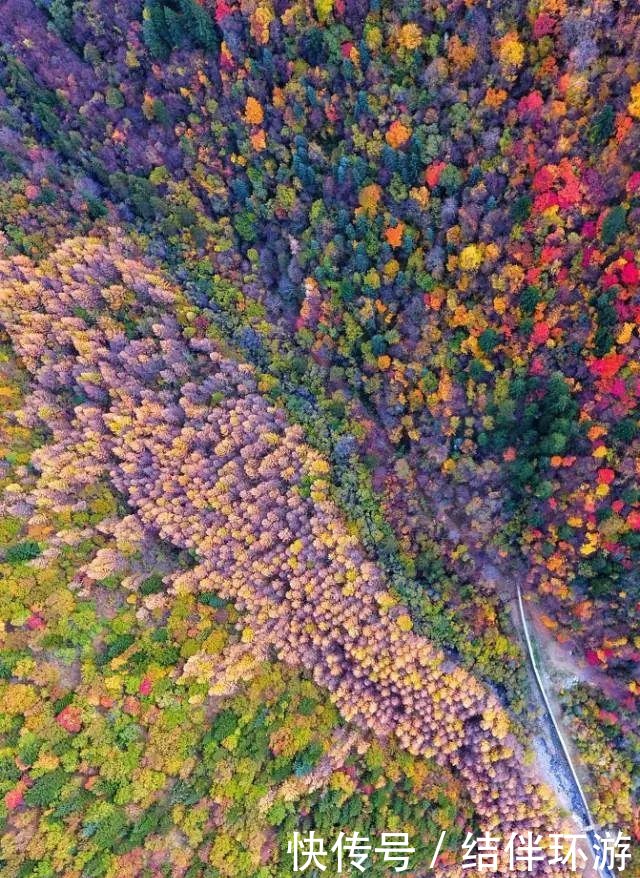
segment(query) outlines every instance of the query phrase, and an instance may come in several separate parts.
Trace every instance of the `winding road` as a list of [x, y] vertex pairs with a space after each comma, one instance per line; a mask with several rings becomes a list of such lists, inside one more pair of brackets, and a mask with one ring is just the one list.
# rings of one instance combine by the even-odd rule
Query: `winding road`
[[[556, 718], [539, 669], [532, 642], [520, 585], [516, 581], [516, 591], [519, 617], [531, 667], [550, 725], [555, 743], [560, 751], [567, 766], [575, 794], [571, 796], [574, 812], [580, 819], [594, 855], [594, 862], [597, 862], [597, 831], [599, 827], [595, 823], [587, 799], [576, 770], [568, 747]], [[613, 878], [613, 873], [604, 866], [596, 867], [600, 878]]]
[[[557, 770], [553, 777], [556, 795], [563, 793], [577, 822], [587, 838], [592, 851], [594, 864], [598, 862], [597, 834], [600, 828], [595, 822], [588, 801], [554, 710], [551, 699], [546, 689], [534, 650], [522, 592], [516, 571], [510, 565], [507, 571], [496, 558], [497, 564], [489, 560], [483, 552], [474, 557], [477, 567], [488, 581], [492, 581], [501, 594], [505, 605], [511, 605], [515, 611], [514, 624], [519, 623], [530, 666], [540, 697], [540, 704], [548, 724], [548, 733], [544, 738], [545, 749], [553, 764], [551, 768]], [[457, 541], [466, 527], [464, 523], [453, 519], [446, 505], [441, 498], [434, 504], [438, 520], [446, 525], [448, 533]], [[604, 878], [615, 878], [614, 873], [605, 866], [596, 866], [591, 874]]]

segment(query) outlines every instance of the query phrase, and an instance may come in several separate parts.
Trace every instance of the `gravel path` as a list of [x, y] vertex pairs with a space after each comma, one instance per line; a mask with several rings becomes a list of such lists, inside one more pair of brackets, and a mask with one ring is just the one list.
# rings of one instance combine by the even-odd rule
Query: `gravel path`
[[[538, 740], [536, 750], [540, 754], [540, 743], [545, 749], [544, 759], [550, 770], [550, 774], [554, 781], [554, 789], [562, 791], [562, 798], [568, 799], [572, 812], [577, 818], [588, 838], [595, 857], [598, 828], [591, 813], [587, 798], [574, 765], [570, 751], [556, 717], [558, 706], [552, 703], [552, 697], [548, 693], [536, 656], [525, 609], [520, 584], [516, 582], [515, 587], [517, 598], [517, 613], [532, 672], [544, 710], [545, 723], [549, 733], [542, 741]], [[604, 867], [595, 870], [601, 878], [613, 878], [612, 872]]]

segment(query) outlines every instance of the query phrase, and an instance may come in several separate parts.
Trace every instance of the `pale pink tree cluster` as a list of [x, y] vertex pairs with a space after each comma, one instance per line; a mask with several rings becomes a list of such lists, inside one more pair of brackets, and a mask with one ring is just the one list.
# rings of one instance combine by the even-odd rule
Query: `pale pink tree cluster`
[[[34, 379], [35, 391], [24, 418], [41, 418], [52, 430], [52, 442], [33, 456], [40, 473], [38, 502], [72, 507], [86, 481], [107, 478], [127, 499], [142, 526], [177, 547], [192, 550], [199, 563], [181, 585], [229, 598], [245, 615], [244, 643], [237, 657], [249, 667], [252, 642], [260, 659], [271, 649], [283, 661], [306, 670], [327, 690], [346, 719], [384, 738], [395, 735], [406, 749], [457, 769], [463, 777], [484, 829], [508, 832], [557, 832], [559, 819], [549, 794], [528, 769], [497, 696], [413, 630], [408, 612], [386, 586], [381, 570], [369, 559], [328, 493], [328, 463], [304, 441], [302, 432], [258, 392], [252, 368], [223, 356], [207, 338], [186, 340], [176, 317], [185, 300], [156, 273], [131, 255], [116, 234], [109, 242], [88, 238], [68, 240], [38, 266], [22, 258], [0, 264], [0, 320]], [[201, 654], [191, 660], [191, 671], [210, 680], [213, 695], [219, 662], [231, 686], [237, 677], [221, 658]], [[563, 874], [563, 867], [541, 862], [536, 874]]]

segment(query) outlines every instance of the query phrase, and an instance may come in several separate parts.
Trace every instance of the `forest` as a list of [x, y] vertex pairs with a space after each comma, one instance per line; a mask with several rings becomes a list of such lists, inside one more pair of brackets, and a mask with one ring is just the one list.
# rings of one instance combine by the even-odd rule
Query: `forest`
[[[415, 849], [410, 874], [462, 877], [461, 846], [468, 833], [539, 834], [563, 831], [575, 818], [540, 750], [545, 720], [514, 607], [518, 582], [552, 699], [597, 825], [631, 839], [630, 878], [640, 875], [640, 252], [640, 21], [632, 3], [529, 0], [2, 0], [0, 20], [0, 747], [0, 872], [8, 878], [283, 878], [293, 873], [288, 843], [294, 832], [407, 832]], [[544, 861], [533, 865], [535, 875], [569, 875], [567, 864]], [[433, 871], [428, 868], [442, 830], [446, 837]], [[390, 867], [375, 859], [366, 871], [381, 877]]]

